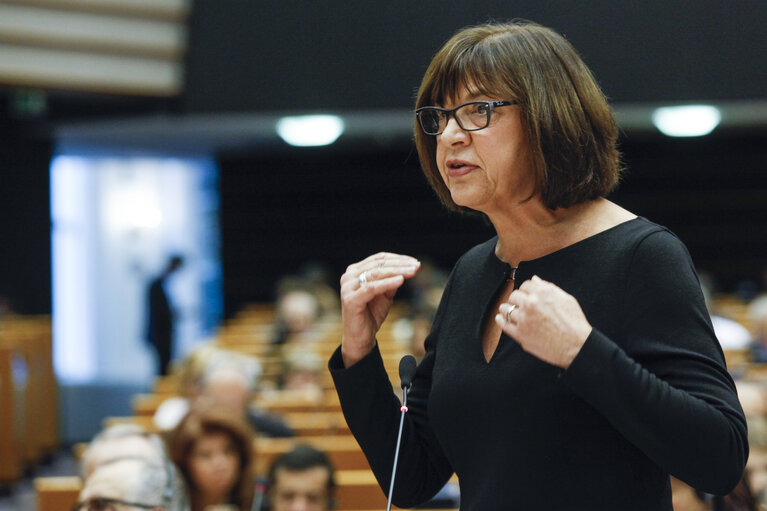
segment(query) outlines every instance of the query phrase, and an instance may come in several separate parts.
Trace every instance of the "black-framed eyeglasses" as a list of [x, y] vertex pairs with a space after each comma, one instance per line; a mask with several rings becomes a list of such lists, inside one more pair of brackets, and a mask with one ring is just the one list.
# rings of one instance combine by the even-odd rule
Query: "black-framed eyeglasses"
[[418, 108], [415, 112], [422, 130], [428, 135], [439, 135], [444, 131], [451, 115], [455, 118], [460, 128], [466, 131], [477, 131], [485, 128], [489, 125], [493, 109], [499, 107], [518, 104], [517, 101], [483, 101], [467, 102], [452, 109], [430, 106]]
[[162, 508], [162, 505], [154, 505], [124, 501], [123, 500], [104, 497], [94, 497], [77, 503], [73, 506], [72, 511], [112, 511], [115, 504], [137, 508], [150, 510], [148, 509]]

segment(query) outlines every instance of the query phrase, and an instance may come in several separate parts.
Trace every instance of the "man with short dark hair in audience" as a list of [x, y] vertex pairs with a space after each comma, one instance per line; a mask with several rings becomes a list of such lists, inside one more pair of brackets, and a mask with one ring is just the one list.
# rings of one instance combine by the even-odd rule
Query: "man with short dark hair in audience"
[[328, 511], [334, 508], [334, 494], [335, 490], [334, 469], [327, 455], [311, 446], [305, 445], [299, 445], [276, 459], [272, 464], [269, 473], [271, 511]]

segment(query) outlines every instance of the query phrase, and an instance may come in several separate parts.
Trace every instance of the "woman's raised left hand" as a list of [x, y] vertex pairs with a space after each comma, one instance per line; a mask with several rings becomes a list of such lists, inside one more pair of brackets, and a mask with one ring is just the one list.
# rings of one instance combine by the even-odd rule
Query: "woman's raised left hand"
[[507, 301], [500, 305], [499, 312], [495, 317], [495, 321], [505, 333], [517, 341], [525, 351], [548, 363], [566, 369], [581, 349], [592, 329], [576, 299], [554, 284], [533, 275], [531, 280], [525, 282], [511, 293]]

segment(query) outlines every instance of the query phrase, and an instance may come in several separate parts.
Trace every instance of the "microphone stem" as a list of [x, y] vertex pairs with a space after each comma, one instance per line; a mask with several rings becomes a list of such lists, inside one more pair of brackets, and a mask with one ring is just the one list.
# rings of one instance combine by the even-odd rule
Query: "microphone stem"
[[395, 452], [394, 461], [388, 496], [386, 511], [391, 511], [393, 492], [397, 467], [398, 459], [401, 443], [401, 438], [403, 430], [405, 415], [407, 411], [407, 400], [408, 388], [403, 386], [403, 403], [401, 409], [401, 416], [396, 447]]

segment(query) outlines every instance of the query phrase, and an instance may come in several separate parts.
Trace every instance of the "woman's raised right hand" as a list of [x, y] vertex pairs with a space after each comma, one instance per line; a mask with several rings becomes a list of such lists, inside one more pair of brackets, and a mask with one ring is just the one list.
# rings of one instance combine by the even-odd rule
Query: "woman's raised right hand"
[[375, 337], [391, 308], [396, 291], [406, 279], [414, 276], [420, 268], [420, 262], [415, 258], [405, 255], [381, 252], [348, 266], [340, 281], [341, 286], [340, 291], [342, 310], [343, 334], [341, 351], [345, 367], [349, 367], [367, 355], [375, 346]]

